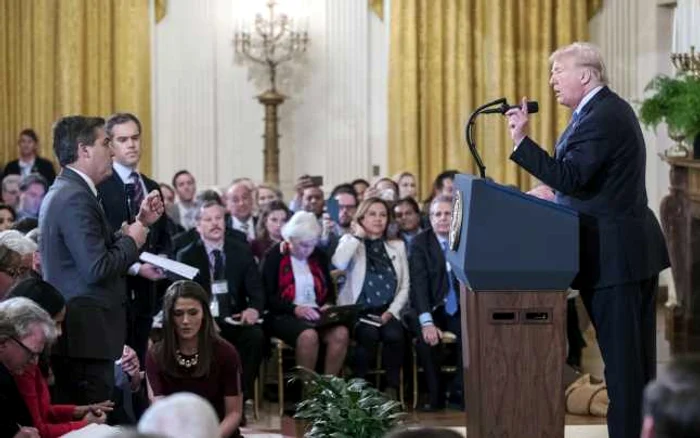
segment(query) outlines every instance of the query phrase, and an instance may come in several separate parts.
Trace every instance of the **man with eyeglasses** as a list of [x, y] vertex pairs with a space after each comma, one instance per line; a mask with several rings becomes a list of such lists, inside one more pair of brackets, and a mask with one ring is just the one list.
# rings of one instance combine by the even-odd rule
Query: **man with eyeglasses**
[[25, 438], [39, 438], [37, 430], [33, 428], [33, 420], [17, 388], [12, 374], [21, 373], [27, 365], [37, 362], [39, 357], [45, 346], [51, 343], [56, 337], [55, 323], [47, 313], [31, 300], [24, 298], [12, 298], [0, 303], [0, 406], [2, 406], [2, 415], [0, 415], [0, 436], [4, 437]]

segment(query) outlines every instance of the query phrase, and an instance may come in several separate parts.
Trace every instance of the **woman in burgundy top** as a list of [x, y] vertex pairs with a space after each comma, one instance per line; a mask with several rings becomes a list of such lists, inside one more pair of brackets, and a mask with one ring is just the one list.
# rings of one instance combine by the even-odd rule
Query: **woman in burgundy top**
[[242, 414], [241, 367], [240, 359], [235, 348], [217, 334], [209, 306], [210, 296], [199, 284], [191, 281], [177, 281], [168, 288], [163, 301], [163, 339], [155, 344], [148, 353], [146, 360], [146, 372], [154, 400], [178, 392], [191, 392], [209, 400], [220, 418], [220, 436], [225, 437], [239, 436], [238, 429]]
[[271, 247], [283, 240], [281, 233], [282, 228], [291, 216], [291, 212], [282, 201], [272, 200], [262, 208], [259, 219], [256, 226], [256, 238], [251, 244], [252, 251], [257, 260], [261, 260], [266, 251]]

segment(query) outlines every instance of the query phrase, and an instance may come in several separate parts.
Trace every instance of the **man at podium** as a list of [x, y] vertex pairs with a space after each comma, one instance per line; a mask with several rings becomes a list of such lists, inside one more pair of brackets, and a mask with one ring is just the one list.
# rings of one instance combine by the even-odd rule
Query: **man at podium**
[[550, 82], [558, 102], [574, 111], [570, 123], [557, 142], [553, 158], [528, 136], [528, 117], [526, 99], [521, 108], [512, 109], [506, 113], [515, 149], [510, 158], [542, 182], [531, 194], [544, 198], [553, 197], [554, 202], [580, 212], [580, 270], [571, 287], [578, 289], [596, 330], [604, 363], [610, 401], [608, 416], [608, 429], [610, 438], [636, 438], [640, 435], [643, 391], [645, 384], [654, 378], [656, 370], [655, 321], [655, 302], [658, 286], [658, 273], [670, 265], [665, 242], [658, 222], [648, 206], [645, 182], [646, 151], [643, 136], [636, 116], [630, 105], [608, 88], [605, 67], [599, 49], [589, 43], [575, 43], [557, 50], [550, 57], [551, 69]]

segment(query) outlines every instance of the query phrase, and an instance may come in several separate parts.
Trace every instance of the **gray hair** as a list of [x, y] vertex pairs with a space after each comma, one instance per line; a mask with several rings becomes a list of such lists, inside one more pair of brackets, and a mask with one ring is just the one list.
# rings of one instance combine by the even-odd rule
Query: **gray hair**
[[19, 185], [21, 181], [21, 176], [16, 174], [9, 174], [11, 175], [6, 175], [2, 180], [2, 190], [5, 191], [7, 190], [9, 185], [11, 184], [15, 184]]
[[439, 195], [432, 200], [430, 204], [429, 212], [432, 213], [433, 208], [438, 204], [441, 203], [448, 203], [451, 205], [454, 199], [450, 196], [444, 195]]
[[211, 405], [203, 398], [195, 394], [182, 392], [174, 394], [157, 401], [144, 413], [138, 424], [138, 432], [145, 433], [161, 434], [172, 438], [208, 438], [219, 436], [219, 422], [217, 414]]
[[12, 337], [19, 339], [26, 337], [31, 333], [33, 326], [40, 325], [45, 336], [45, 341], [48, 345], [55, 340], [57, 335], [55, 323], [49, 314], [33, 301], [27, 298], [21, 297], [16, 297], [0, 302], [0, 339]]
[[38, 245], [40, 244], [41, 237], [41, 233], [40, 228], [37, 227], [30, 231], [26, 234], [26, 237], [31, 240]]
[[0, 232], [0, 244], [18, 253], [23, 256], [32, 254], [38, 250], [38, 244], [17, 230], [8, 230]]
[[317, 218], [313, 213], [304, 211], [297, 211], [281, 229], [281, 234], [284, 239], [288, 241], [291, 240], [302, 241], [320, 238], [322, 230]]
[[596, 45], [586, 42], [576, 42], [558, 49], [549, 57], [550, 64], [554, 63], [562, 58], [569, 57], [573, 58], [579, 66], [589, 69], [595, 79], [599, 84], [604, 85], [608, 84], [607, 70], [600, 50]]
[[202, 202], [196, 204], [195, 217], [194, 215], [195, 221], [199, 222], [201, 219], [204, 210], [213, 206], [220, 207], [225, 213], [225, 207], [221, 203], [211, 200], [206, 201]]

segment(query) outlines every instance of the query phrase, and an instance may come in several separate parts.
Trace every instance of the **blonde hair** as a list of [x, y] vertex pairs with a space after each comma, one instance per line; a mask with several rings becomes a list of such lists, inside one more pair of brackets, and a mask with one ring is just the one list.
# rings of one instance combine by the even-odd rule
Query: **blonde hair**
[[608, 85], [607, 70], [600, 49], [594, 44], [586, 42], [575, 42], [569, 45], [561, 47], [551, 54], [549, 61], [551, 65], [562, 58], [569, 57], [573, 58], [580, 67], [588, 68], [597, 82], [602, 85]]

